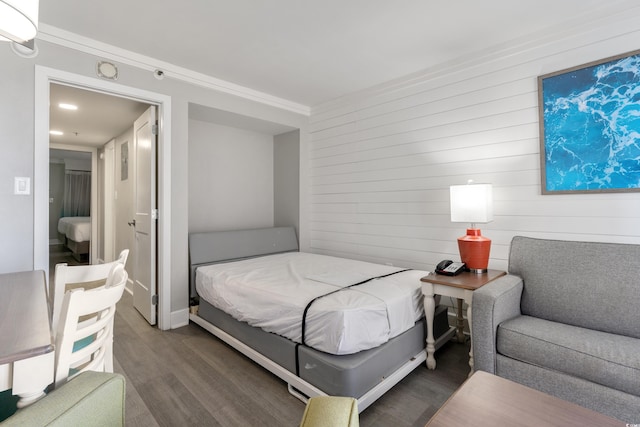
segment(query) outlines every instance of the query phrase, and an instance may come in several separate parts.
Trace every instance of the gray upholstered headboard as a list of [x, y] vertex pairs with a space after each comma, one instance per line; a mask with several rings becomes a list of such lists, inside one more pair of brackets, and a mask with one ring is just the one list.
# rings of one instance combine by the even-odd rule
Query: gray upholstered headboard
[[294, 251], [298, 251], [298, 240], [293, 227], [274, 227], [255, 229], [193, 233], [189, 235], [190, 290], [190, 297], [196, 297], [195, 284], [195, 269], [200, 266], [266, 255]]

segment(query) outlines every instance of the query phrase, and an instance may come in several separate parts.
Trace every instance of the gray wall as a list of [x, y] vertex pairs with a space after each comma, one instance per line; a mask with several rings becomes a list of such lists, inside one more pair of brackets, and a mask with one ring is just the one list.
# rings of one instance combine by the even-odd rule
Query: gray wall
[[189, 232], [282, 226], [293, 226], [299, 230], [300, 190], [299, 180], [300, 168], [299, 130], [273, 136], [267, 133], [244, 128], [231, 127], [205, 121], [191, 119], [189, 129]]
[[274, 138], [274, 214], [274, 226], [294, 226], [297, 232], [299, 230], [300, 182], [299, 178], [300, 174], [300, 149], [299, 144], [300, 134], [299, 129], [288, 133], [277, 135]]
[[[2, 132], [0, 139], [0, 149], [3, 154], [0, 172], [0, 233], [6, 243], [0, 250], [0, 273], [32, 269], [34, 265], [34, 197], [13, 195], [14, 177], [34, 177], [34, 122], [35, 64], [96, 79], [96, 63], [104, 58], [47, 42], [38, 40], [39, 54], [35, 59], [20, 58], [12, 52], [9, 43], [0, 43], [0, 128]], [[190, 102], [209, 107], [237, 113], [301, 129], [302, 144], [306, 143], [308, 117], [243, 98], [167, 77], [162, 82], [154, 78], [152, 71], [118, 63], [119, 69], [118, 84], [171, 96], [171, 153], [164, 153], [170, 160], [170, 168], [162, 178], [171, 188], [171, 219], [170, 230], [171, 248], [164, 248], [170, 252], [171, 264], [171, 277], [166, 278], [171, 286], [171, 313], [187, 310], [188, 305], [188, 142], [189, 123], [188, 106]], [[44, 196], [49, 197], [47, 188]]]
[[274, 210], [274, 194], [273, 173], [274, 169], [273, 152], [274, 143], [271, 135], [244, 129], [196, 120], [191, 120], [189, 126], [189, 232], [268, 227], [273, 226]]

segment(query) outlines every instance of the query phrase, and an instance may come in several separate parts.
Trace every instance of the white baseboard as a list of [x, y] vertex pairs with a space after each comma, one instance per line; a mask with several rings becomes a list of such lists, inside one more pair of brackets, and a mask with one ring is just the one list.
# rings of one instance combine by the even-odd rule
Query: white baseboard
[[[169, 329], [174, 329], [185, 326], [189, 325], [189, 309], [183, 309], [171, 313], [170, 318], [170, 324]], [[125, 291], [132, 295], [133, 295], [133, 281], [129, 278], [125, 287]]]
[[170, 321], [170, 329], [174, 329], [185, 326], [189, 325], [189, 308], [171, 312]]

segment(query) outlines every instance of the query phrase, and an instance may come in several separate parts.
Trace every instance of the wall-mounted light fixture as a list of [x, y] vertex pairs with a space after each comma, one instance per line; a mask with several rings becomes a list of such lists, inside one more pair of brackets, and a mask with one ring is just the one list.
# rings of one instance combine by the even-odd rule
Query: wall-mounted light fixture
[[37, 34], [38, 28], [38, 18], [39, 4], [38, 0], [0, 0], [0, 38], [7, 39], [23, 45], [33, 41]]

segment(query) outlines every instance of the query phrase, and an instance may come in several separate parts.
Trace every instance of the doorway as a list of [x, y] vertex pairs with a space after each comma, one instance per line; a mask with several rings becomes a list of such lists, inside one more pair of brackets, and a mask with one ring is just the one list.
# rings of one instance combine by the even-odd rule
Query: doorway
[[78, 265], [94, 263], [91, 259], [91, 215], [93, 202], [92, 197], [95, 193], [92, 189], [92, 178], [94, 171], [92, 167], [94, 150], [62, 149], [50, 146], [49, 175], [49, 238], [50, 280], [52, 279], [54, 266], [59, 263], [66, 263], [70, 265]]
[[[50, 193], [55, 187], [53, 171], [62, 162], [65, 171], [64, 182], [65, 190], [57, 199], [50, 194], [49, 217], [59, 217], [60, 227], [50, 221], [49, 228], [50, 239], [56, 235], [52, 227], [62, 228], [68, 224], [66, 237], [62, 232], [58, 237], [79, 262], [85, 261], [90, 264], [113, 261], [122, 249], [131, 249], [132, 237], [127, 222], [131, 220], [132, 181], [129, 175], [128, 148], [131, 143], [134, 121], [148, 108], [149, 104], [100, 92], [92, 91], [73, 86], [51, 83], [49, 123], [52, 131], [50, 135]], [[72, 184], [89, 174], [91, 209], [74, 209], [70, 204], [82, 196]], [[60, 196], [64, 199], [64, 207], [58, 216], [51, 212], [60, 202]], [[80, 227], [90, 226], [90, 233], [75, 233]], [[129, 270], [136, 260], [133, 256], [128, 263]], [[83, 238], [83, 242], [75, 242], [77, 237]]]
[[39, 66], [36, 66], [35, 99], [35, 125], [34, 210], [35, 214], [34, 229], [34, 268], [48, 271], [49, 224], [48, 218], [49, 208], [48, 190], [49, 186], [48, 166], [49, 158], [49, 118], [50, 88], [52, 84], [56, 84], [76, 87], [92, 92], [98, 92], [117, 97], [122, 97], [157, 106], [159, 119], [158, 146], [158, 174], [164, 178], [158, 181], [159, 202], [158, 210], [163, 214], [159, 215], [157, 248], [159, 269], [157, 273], [158, 299], [158, 328], [163, 329], [171, 328], [170, 297], [171, 260], [169, 251], [170, 245], [170, 160], [169, 156], [171, 139], [170, 132], [171, 99], [167, 96], [117, 84], [113, 82], [96, 79]]

